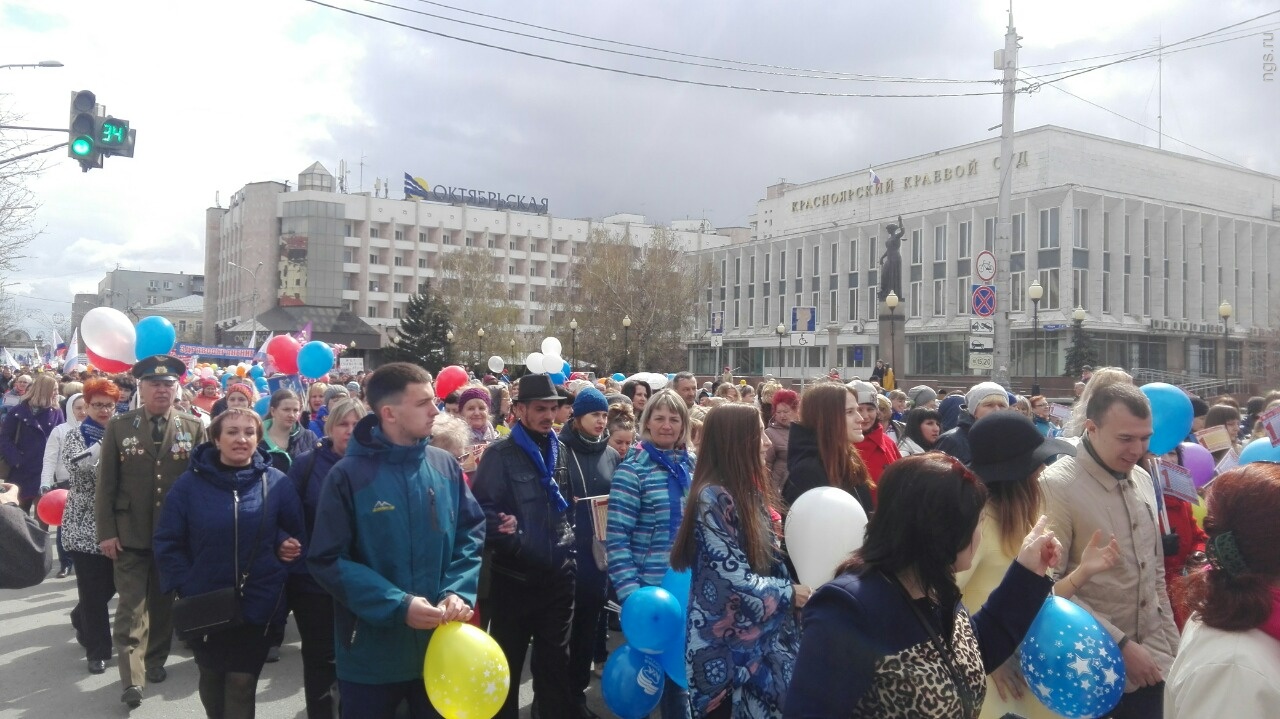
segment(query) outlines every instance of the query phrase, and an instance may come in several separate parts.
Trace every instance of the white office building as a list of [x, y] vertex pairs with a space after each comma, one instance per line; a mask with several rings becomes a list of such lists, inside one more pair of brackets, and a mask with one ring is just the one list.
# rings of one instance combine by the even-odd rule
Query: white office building
[[[1011, 320], [1014, 383], [1029, 384], [1034, 371], [1042, 377], [1061, 375], [1075, 308], [1083, 308], [1084, 323], [1096, 338], [1101, 363], [1155, 373], [1217, 377], [1222, 371], [1239, 378], [1264, 359], [1257, 341], [1268, 328], [1280, 326], [1280, 300], [1272, 277], [1280, 273], [1280, 178], [1229, 165], [1047, 125], [1015, 134], [1012, 179], [1013, 240], [1009, 306], [999, 307]], [[717, 267], [718, 279], [705, 289], [699, 331], [689, 345], [694, 370], [707, 374], [728, 364], [744, 374], [810, 375], [832, 366], [865, 377], [879, 355], [881, 315], [888, 311], [878, 299], [878, 271], [888, 224], [903, 220], [901, 303], [895, 313], [905, 317], [905, 357], [887, 358], [906, 378], [976, 376], [967, 359], [976, 256], [993, 245], [1000, 171], [998, 137], [828, 179], [769, 187], [750, 220], [750, 240], [699, 253]], [[789, 331], [794, 307], [817, 307], [817, 336], [809, 346], [793, 346]], [[1033, 339], [1033, 306], [1026, 289], [1036, 279], [1045, 291], [1038, 307], [1039, 341]], [[721, 348], [714, 348], [708, 325], [715, 312], [725, 312]], [[1233, 312], [1225, 324], [1219, 316], [1224, 300]]]

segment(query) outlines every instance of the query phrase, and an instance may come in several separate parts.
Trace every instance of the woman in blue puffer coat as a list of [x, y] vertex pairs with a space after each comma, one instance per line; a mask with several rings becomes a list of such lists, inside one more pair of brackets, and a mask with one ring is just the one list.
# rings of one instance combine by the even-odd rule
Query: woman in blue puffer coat
[[239, 598], [243, 623], [237, 627], [209, 633], [190, 642], [200, 674], [199, 693], [208, 717], [253, 717], [255, 688], [270, 645], [269, 630], [285, 621], [285, 586], [288, 575], [287, 563], [300, 557], [305, 530], [302, 502], [287, 477], [273, 467], [259, 444], [263, 430], [260, 418], [250, 410], [236, 408], [216, 416], [208, 430], [211, 441], [198, 447], [191, 456], [191, 468], [179, 477], [166, 497], [152, 547], [160, 576], [161, 591], [189, 597], [235, 586], [237, 565], [241, 576], [248, 574]]

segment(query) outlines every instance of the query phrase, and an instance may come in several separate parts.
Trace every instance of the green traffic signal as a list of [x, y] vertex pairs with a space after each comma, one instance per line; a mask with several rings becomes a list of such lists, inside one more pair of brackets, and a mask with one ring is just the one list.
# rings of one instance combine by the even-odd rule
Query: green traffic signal
[[71, 144], [71, 152], [77, 157], [87, 157], [94, 151], [94, 144], [92, 139], [86, 136], [78, 136]]

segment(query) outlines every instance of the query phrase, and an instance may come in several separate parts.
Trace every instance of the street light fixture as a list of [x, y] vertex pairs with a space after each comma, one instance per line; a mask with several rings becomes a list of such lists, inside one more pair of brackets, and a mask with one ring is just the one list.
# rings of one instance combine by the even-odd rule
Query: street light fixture
[[889, 351], [890, 359], [889, 366], [892, 367], [896, 360], [893, 352], [895, 341], [894, 318], [896, 310], [900, 303], [900, 299], [895, 291], [891, 290], [885, 299], [885, 306], [889, 309], [890, 319], [889, 328], [890, 326], [890, 342]]
[[782, 375], [783, 359], [783, 339], [787, 329], [784, 323], [780, 323], [775, 327], [775, 331], [778, 337], [778, 371], [780, 377]]
[[1038, 382], [1039, 358], [1041, 349], [1039, 341], [1038, 318], [1038, 306], [1043, 297], [1043, 287], [1036, 278], [1028, 288], [1027, 294], [1033, 305], [1033, 382], [1030, 393], [1034, 396], [1042, 394]]
[[628, 371], [629, 367], [629, 329], [632, 322], [629, 314], [624, 316], [623, 322], [624, 332], [624, 372]]
[[477, 328], [477, 335], [479, 344], [478, 348], [477, 365], [478, 368], [483, 364], [483, 342], [485, 334], [484, 327]]
[[509, 340], [509, 353], [512, 358], [513, 362], [515, 361], [515, 350], [517, 342], [514, 337]]
[[1229, 391], [1227, 383], [1227, 365], [1228, 347], [1230, 327], [1229, 321], [1233, 313], [1233, 307], [1228, 301], [1224, 300], [1220, 305], [1218, 311], [1223, 323], [1224, 334], [1222, 360], [1222, 372], [1223, 390], [1224, 394]]
[[24, 63], [0, 65], [0, 69], [13, 68], [52, 68], [63, 67], [63, 63], [55, 60], [44, 60], [36, 63]]
[[578, 330], [578, 324], [575, 317], [568, 323], [571, 330], [571, 369], [576, 369], [576, 333]]
[[256, 335], [258, 289], [258, 274], [264, 265], [264, 262], [259, 262], [253, 271], [234, 262], [228, 261], [228, 265], [248, 273], [252, 279], [253, 287], [251, 299], [252, 328]]

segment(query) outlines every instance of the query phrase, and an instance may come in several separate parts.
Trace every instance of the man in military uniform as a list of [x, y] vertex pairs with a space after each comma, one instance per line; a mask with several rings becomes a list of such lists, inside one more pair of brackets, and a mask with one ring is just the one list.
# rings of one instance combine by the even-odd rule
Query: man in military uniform
[[139, 380], [140, 408], [115, 416], [108, 424], [103, 437], [95, 508], [98, 536], [103, 553], [114, 561], [114, 578], [119, 596], [113, 634], [124, 693], [121, 700], [133, 708], [141, 704], [144, 684], [163, 682], [167, 675], [164, 667], [170, 648], [172, 634], [171, 617], [172, 596], [160, 594], [157, 570], [151, 552], [153, 534], [164, 499], [176, 479], [187, 469], [191, 450], [205, 439], [200, 419], [178, 412], [173, 406], [179, 378], [186, 368], [179, 359], [164, 354], [142, 359], [133, 366], [132, 375]]

